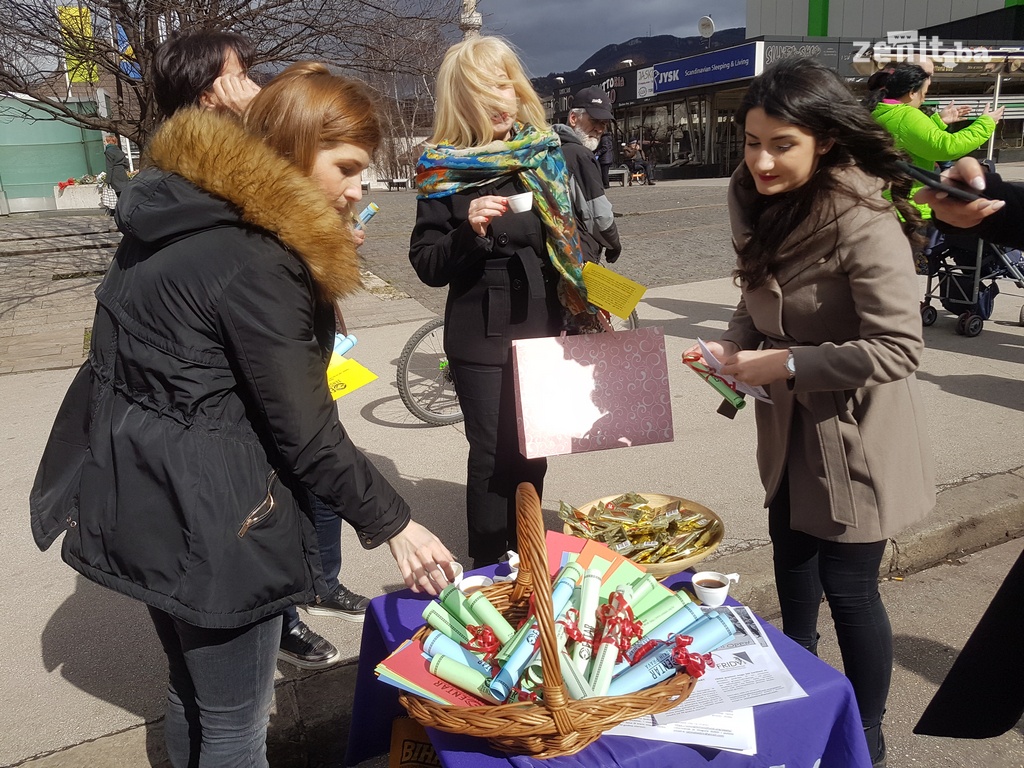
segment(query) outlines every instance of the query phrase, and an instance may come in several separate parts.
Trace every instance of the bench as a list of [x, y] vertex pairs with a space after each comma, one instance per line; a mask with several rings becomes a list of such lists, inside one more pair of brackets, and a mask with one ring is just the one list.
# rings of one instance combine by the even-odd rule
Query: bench
[[627, 179], [627, 170], [624, 166], [618, 167], [610, 168], [608, 172], [608, 179], [609, 183], [618, 182], [621, 186], [625, 186]]
[[408, 178], [402, 178], [400, 179], [387, 179], [386, 182], [388, 190], [405, 189], [409, 189]]

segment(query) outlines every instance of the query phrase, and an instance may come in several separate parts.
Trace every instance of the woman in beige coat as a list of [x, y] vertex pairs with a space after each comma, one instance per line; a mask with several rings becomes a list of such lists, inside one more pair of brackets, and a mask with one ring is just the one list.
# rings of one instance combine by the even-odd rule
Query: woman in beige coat
[[[892, 667], [892, 631], [876, 583], [886, 539], [923, 517], [934, 507], [933, 468], [915, 376], [923, 346], [917, 287], [907, 237], [890, 204], [880, 194], [890, 184], [909, 186], [910, 180], [896, 169], [897, 154], [887, 133], [876, 125], [833, 72], [808, 60], [783, 60], [753, 81], [735, 117], [747, 135], [744, 162], [733, 175], [728, 196], [742, 298], [722, 339], [707, 346], [723, 363], [722, 373], [767, 388], [774, 404], [757, 402], [758, 464], [765, 490], [784, 633], [814, 653], [821, 595], [828, 597], [846, 672], [856, 693], [873, 765], [885, 765], [885, 750], [881, 727]], [[909, 203], [897, 202], [910, 227], [918, 220]]]

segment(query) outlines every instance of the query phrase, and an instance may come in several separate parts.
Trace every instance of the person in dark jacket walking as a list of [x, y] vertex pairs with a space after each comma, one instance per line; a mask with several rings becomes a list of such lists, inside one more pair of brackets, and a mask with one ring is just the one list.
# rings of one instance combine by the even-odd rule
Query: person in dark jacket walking
[[601, 135], [595, 155], [601, 170], [601, 178], [604, 189], [610, 188], [609, 177], [609, 173], [611, 168], [615, 161], [615, 144], [613, 136], [606, 126], [605, 132]]
[[309, 497], [313, 493], [354, 526], [365, 549], [387, 542], [409, 588], [435, 594], [452, 577], [451, 554], [435, 536], [411, 518], [409, 506], [355, 446], [339, 422], [325, 374], [335, 329], [332, 301], [359, 288], [358, 264], [349, 227], [350, 205], [361, 198], [360, 177], [381, 134], [369, 91], [353, 81], [330, 75], [326, 66], [306, 63], [290, 66], [251, 103], [246, 125], [214, 111], [181, 109], [158, 129], [148, 149], [152, 164], [126, 190], [115, 219], [125, 236], [99, 289], [90, 353], [59, 411], [30, 496], [35, 542], [44, 550], [63, 532], [62, 558], [81, 575], [146, 603], [170, 665], [165, 733], [173, 766], [266, 766], [265, 744], [284, 607], [326, 597]]
[[559, 137], [569, 176], [570, 197], [575, 215], [583, 256], [587, 261], [599, 262], [603, 248], [608, 263], [615, 263], [622, 251], [612, 208], [601, 184], [594, 152], [606, 135], [607, 122], [613, 119], [607, 94], [596, 88], [585, 88], [575, 95], [572, 108], [567, 117], [568, 125], [557, 124], [552, 127]]
[[[420, 193], [409, 258], [420, 279], [429, 286], [448, 286], [444, 342], [463, 413], [469, 449], [466, 498], [470, 554], [476, 567], [495, 562], [516, 544], [514, 495], [517, 484], [530, 481], [541, 494], [547, 460], [524, 458], [519, 451], [510, 354], [512, 340], [555, 335], [564, 326], [562, 298], [568, 314], [585, 320], [589, 313], [582, 284], [579, 243], [568, 193], [568, 180], [559, 140], [545, 122], [543, 107], [510, 46], [498, 37], [475, 37], [450, 47], [438, 71], [435, 131], [418, 165], [416, 179]], [[534, 201], [530, 211], [515, 213], [508, 209], [508, 196], [530, 192]]]
[[109, 134], [104, 137], [105, 181], [119, 197], [129, 180], [128, 173], [128, 164], [126, 156], [118, 144], [118, 137]]

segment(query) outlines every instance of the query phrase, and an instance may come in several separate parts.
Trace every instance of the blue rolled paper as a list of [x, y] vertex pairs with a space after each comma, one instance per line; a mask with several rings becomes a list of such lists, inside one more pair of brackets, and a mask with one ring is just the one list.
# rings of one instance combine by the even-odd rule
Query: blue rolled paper
[[357, 338], [351, 334], [344, 336], [340, 334], [336, 334], [333, 350], [335, 354], [341, 356], [345, 354], [353, 348], [357, 342]]
[[489, 678], [492, 674], [491, 665], [438, 630], [433, 630], [424, 641], [423, 646], [424, 652], [431, 657], [440, 654], [478, 670]]
[[[632, 693], [647, 688], [673, 676], [677, 672], [673, 659], [673, 645], [668, 645], [645, 657], [613, 678], [607, 695], [618, 695]], [[729, 619], [716, 612], [707, 615], [691, 625], [684, 634], [692, 637], [692, 642], [685, 647], [688, 652], [699, 654], [710, 653], [730, 640], [735, 635], [735, 627]]]

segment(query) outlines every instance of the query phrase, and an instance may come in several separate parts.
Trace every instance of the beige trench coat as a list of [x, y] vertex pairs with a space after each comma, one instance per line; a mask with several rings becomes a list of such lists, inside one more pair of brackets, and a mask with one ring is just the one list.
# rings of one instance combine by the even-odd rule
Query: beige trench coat
[[[908, 243], [893, 212], [880, 195], [881, 182], [852, 167], [835, 171], [857, 197], [835, 193], [804, 221], [782, 247], [781, 266], [765, 285], [751, 291], [741, 284], [741, 300], [723, 338], [745, 349], [791, 347], [796, 371], [795, 379], [769, 386], [774, 405], [755, 403], [758, 436], [757, 459], [768, 505], [778, 491], [784, 472], [788, 472], [791, 497], [791, 527], [820, 538], [851, 543], [880, 542], [919, 520], [935, 507], [934, 467], [915, 374], [924, 347], [919, 309], [919, 290]], [[730, 184], [729, 203], [734, 245], [741, 246], [752, 234], [746, 219], [757, 192], [737, 183], [745, 168], [739, 167]]]

